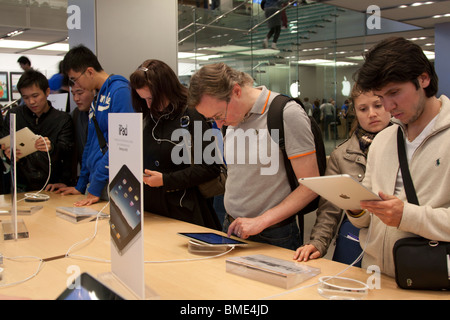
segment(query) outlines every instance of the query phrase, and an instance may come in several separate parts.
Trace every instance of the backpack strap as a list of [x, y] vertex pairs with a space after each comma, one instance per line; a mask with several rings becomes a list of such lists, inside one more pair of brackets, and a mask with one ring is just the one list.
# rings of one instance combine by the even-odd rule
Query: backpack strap
[[279, 135], [279, 141], [276, 141], [279, 145], [280, 150], [282, 151], [283, 159], [285, 166], [288, 179], [292, 190], [296, 189], [298, 186], [298, 182], [296, 178], [290, 161], [287, 155], [286, 150], [284, 132], [284, 127], [283, 114], [284, 108], [287, 102], [291, 101], [291, 98], [283, 95], [277, 95], [273, 100], [270, 105], [268, 112], [267, 119], [267, 124], [269, 135], [274, 130], [278, 129]]
[[[271, 130], [278, 129], [279, 135], [279, 141], [274, 141], [278, 143], [281, 151], [282, 151], [283, 159], [288, 180], [292, 191], [296, 189], [299, 184], [294, 171], [291, 163], [287, 155], [286, 150], [284, 132], [284, 125], [283, 116], [284, 108], [287, 102], [288, 102], [292, 99], [288, 97], [283, 95], [277, 95], [273, 100], [270, 105], [268, 112], [267, 119], [267, 124], [269, 135], [273, 131]], [[297, 213], [299, 229], [302, 242], [303, 244], [304, 234], [304, 213], [301, 211]]]

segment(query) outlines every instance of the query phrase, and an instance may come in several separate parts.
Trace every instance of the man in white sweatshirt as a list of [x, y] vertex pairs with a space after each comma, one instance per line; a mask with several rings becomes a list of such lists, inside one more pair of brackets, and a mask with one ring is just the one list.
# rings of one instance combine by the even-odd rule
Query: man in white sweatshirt
[[[391, 276], [396, 275], [393, 257], [393, 246], [398, 239], [415, 236], [441, 241], [450, 241], [450, 184], [447, 180], [450, 176], [450, 100], [443, 94], [439, 99], [435, 96], [438, 90], [438, 79], [432, 63], [428, 60], [419, 46], [403, 38], [389, 38], [375, 45], [365, 56], [365, 62], [354, 78], [363, 90], [373, 90], [380, 98], [386, 110], [390, 111], [396, 124], [380, 132], [374, 140], [369, 151], [364, 185], [380, 195], [381, 201], [361, 201], [363, 212], [347, 212], [352, 223], [361, 229], [360, 242], [365, 251], [362, 266], [366, 268], [371, 265], [380, 266], [381, 272]], [[397, 146], [397, 137], [398, 125], [402, 129], [409, 166], [419, 205], [408, 203], [399, 164]]]

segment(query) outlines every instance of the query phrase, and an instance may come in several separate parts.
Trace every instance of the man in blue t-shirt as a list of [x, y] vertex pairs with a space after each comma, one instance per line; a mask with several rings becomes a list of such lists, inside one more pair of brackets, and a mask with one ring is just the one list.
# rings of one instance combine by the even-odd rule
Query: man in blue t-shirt
[[[129, 113], [134, 112], [131, 101], [131, 93], [128, 80], [119, 75], [110, 75], [105, 72], [93, 52], [84, 46], [80, 45], [70, 50], [66, 55], [63, 62], [64, 70], [68, 77], [71, 85], [77, 84], [86, 90], [97, 90], [97, 95], [89, 114], [88, 135], [82, 158], [82, 166], [79, 179], [75, 187], [60, 188], [57, 192], [64, 194], [83, 194], [87, 192], [87, 197], [74, 204], [80, 206], [90, 205], [97, 202], [101, 199], [107, 200], [107, 190], [109, 179], [109, 154], [107, 145], [108, 139], [108, 113]], [[102, 136], [97, 135], [95, 120], [97, 122]], [[98, 140], [103, 138], [107, 144], [102, 147], [102, 143]]]

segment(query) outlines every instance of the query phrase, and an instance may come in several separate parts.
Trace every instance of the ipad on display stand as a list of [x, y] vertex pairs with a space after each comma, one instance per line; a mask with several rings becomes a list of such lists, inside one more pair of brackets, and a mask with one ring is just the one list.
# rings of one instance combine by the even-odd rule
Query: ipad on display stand
[[180, 232], [182, 233], [177, 233], [181, 236], [183, 236], [191, 240], [207, 246], [217, 247], [221, 247], [226, 246], [224, 247], [235, 246], [244, 246], [248, 245], [247, 243], [242, 241], [214, 233], [205, 232], [203, 233], [186, 233]]
[[220, 254], [225, 252], [235, 247], [244, 247], [248, 245], [247, 243], [242, 241], [214, 233], [206, 232], [193, 232], [189, 233], [181, 232], [177, 234], [189, 239], [188, 244], [188, 251], [193, 254], [202, 255], [211, 255]]
[[8, 144], [10, 147], [11, 153], [10, 157], [11, 161], [11, 166], [10, 170], [11, 174], [11, 221], [2, 221], [1, 226], [2, 228], [3, 240], [15, 240], [27, 238], [29, 237], [29, 234], [23, 219], [17, 219], [17, 206], [16, 163], [16, 116], [13, 112], [10, 115], [10, 140]]

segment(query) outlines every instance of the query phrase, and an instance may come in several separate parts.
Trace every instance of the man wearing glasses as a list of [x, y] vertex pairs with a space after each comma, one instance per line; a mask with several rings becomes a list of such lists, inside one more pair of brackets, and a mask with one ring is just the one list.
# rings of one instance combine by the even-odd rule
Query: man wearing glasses
[[[64, 194], [83, 194], [87, 192], [87, 197], [74, 204], [80, 206], [90, 205], [97, 202], [101, 199], [107, 200], [107, 189], [109, 178], [109, 154], [107, 146], [108, 138], [108, 113], [129, 113], [134, 112], [131, 103], [131, 94], [128, 80], [119, 75], [110, 75], [105, 72], [93, 52], [84, 46], [80, 45], [71, 49], [66, 55], [63, 61], [64, 72], [69, 78], [70, 86], [76, 85], [88, 91], [97, 91], [97, 96], [94, 100], [94, 106], [90, 111], [89, 115], [88, 134], [82, 158], [82, 166], [79, 179], [75, 187], [60, 188], [57, 192]], [[96, 125], [101, 130], [101, 135], [97, 136]], [[99, 139], [105, 140], [106, 146]]]
[[[225, 159], [228, 167], [228, 173], [224, 201], [227, 214], [224, 223], [224, 230], [229, 235], [234, 234], [241, 238], [268, 243], [294, 250], [303, 242], [294, 215], [317, 196], [306, 187], [300, 186], [295, 190], [291, 191], [278, 144], [272, 141], [273, 133], [267, 134], [267, 112], [273, 99], [279, 93], [272, 92], [265, 87], [253, 87], [253, 80], [250, 75], [233, 69], [222, 63], [204, 66], [193, 76], [190, 82], [188, 106], [195, 108], [207, 118], [214, 120], [218, 127], [227, 126], [227, 131], [224, 140]], [[289, 102], [285, 108], [284, 114], [286, 150], [297, 177], [319, 176], [319, 171], [317, 165], [314, 140], [309, 119], [302, 107], [294, 102]], [[260, 150], [265, 146], [271, 160], [278, 162], [278, 171], [269, 173], [264, 170], [271, 166], [261, 157]], [[257, 143], [247, 143], [251, 140]]]

